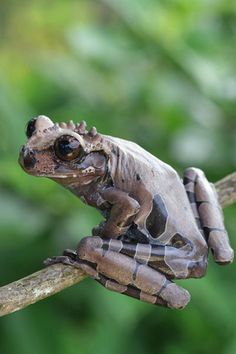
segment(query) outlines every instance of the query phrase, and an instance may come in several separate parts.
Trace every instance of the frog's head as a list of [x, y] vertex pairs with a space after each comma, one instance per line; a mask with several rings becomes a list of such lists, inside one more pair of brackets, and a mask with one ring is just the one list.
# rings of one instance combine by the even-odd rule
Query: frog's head
[[88, 132], [84, 121], [76, 125], [71, 121], [67, 123], [54, 124], [47, 116], [39, 116], [29, 121], [27, 126], [26, 133], [28, 140], [26, 144], [22, 146], [19, 159], [20, 164], [25, 171], [30, 174], [36, 176], [44, 176], [52, 179], [67, 187], [78, 185], [85, 185], [97, 180], [106, 174], [107, 158], [102, 148], [102, 137], [97, 132], [94, 127]]

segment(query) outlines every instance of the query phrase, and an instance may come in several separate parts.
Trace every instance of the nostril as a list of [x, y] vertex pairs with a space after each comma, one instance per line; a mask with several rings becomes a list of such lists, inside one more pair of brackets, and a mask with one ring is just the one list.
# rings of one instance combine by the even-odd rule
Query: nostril
[[28, 149], [28, 148], [23, 147], [22, 149], [23, 157], [23, 164], [26, 169], [31, 169], [35, 166], [36, 160], [35, 155], [33, 151]]

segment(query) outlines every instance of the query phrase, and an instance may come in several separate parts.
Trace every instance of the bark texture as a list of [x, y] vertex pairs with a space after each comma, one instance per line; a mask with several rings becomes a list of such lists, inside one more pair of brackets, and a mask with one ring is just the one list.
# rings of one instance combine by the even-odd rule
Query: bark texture
[[227, 176], [221, 180], [215, 183], [215, 186], [218, 194], [218, 198], [220, 203], [222, 207], [226, 207], [236, 202], [236, 172]]

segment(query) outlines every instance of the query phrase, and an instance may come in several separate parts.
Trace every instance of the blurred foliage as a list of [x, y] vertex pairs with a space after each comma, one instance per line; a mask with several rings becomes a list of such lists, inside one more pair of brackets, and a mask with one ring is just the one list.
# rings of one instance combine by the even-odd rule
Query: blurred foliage
[[[41, 268], [43, 259], [50, 255], [59, 254], [65, 248], [74, 247], [80, 238], [90, 234], [90, 229], [101, 219], [96, 211], [83, 205], [73, 196], [49, 180], [27, 176], [17, 164], [19, 146], [25, 141], [24, 126], [33, 115], [45, 114], [57, 121], [86, 119], [90, 126], [96, 125], [100, 132], [133, 140], [160, 158], [170, 163], [181, 173], [187, 166], [194, 165], [204, 169], [210, 179], [214, 181], [235, 170], [236, 160], [236, 66], [236, 2], [228, 0], [144, 0], [70, 0], [30, 0], [1, 0], [0, 11], [0, 223], [1, 248], [0, 253], [1, 285], [8, 283]], [[236, 352], [236, 305], [235, 264], [222, 269], [210, 261], [208, 274], [204, 279], [181, 282], [192, 293], [192, 301], [185, 310], [179, 312], [156, 307], [107, 291], [90, 279], [53, 297], [0, 320], [0, 352], [6, 354], [20, 353], [97, 354], [123, 353], [202, 354], [208, 353], [231, 354]], [[225, 211], [226, 224], [235, 248], [236, 219], [234, 206]]]

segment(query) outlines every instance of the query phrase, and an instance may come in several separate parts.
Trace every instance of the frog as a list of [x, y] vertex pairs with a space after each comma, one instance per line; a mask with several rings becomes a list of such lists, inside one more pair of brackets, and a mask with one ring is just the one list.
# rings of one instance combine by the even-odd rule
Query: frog
[[234, 255], [224, 223], [223, 213], [213, 184], [208, 181], [203, 171], [194, 167], [186, 168], [182, 179], [175, 169], [135, 143], [124, 139], [98, 133], [95, 126], [88, 130], [85, 121], [76, 124], [72, 121], [55, 123], [43, 114], [30, 120], [26, 129], [27, 142], [20, 149], [19, 162], [24, 171], [33, 176], [49, 178], [67, 189], [79, 198], [84, 203], [97, 209], [102, 215], [104, 219], [100, 224], [94, 227], [90, 235], [81, 239], [76, 250], [66, 249], [62, 255], [47, 258], [45, 262], [47, 266], [60, 263], [79, 268], [106, 288], [119, 293], [124, 294], [145, 302], [173, 309], [183, 309], [190, 300], [190, 293], [174, 281], [179, 279], [198, 278], [205, 276], [208, 264], [208, 255], [210, 249], [216, 263], [224, 265], [232, 262]]

